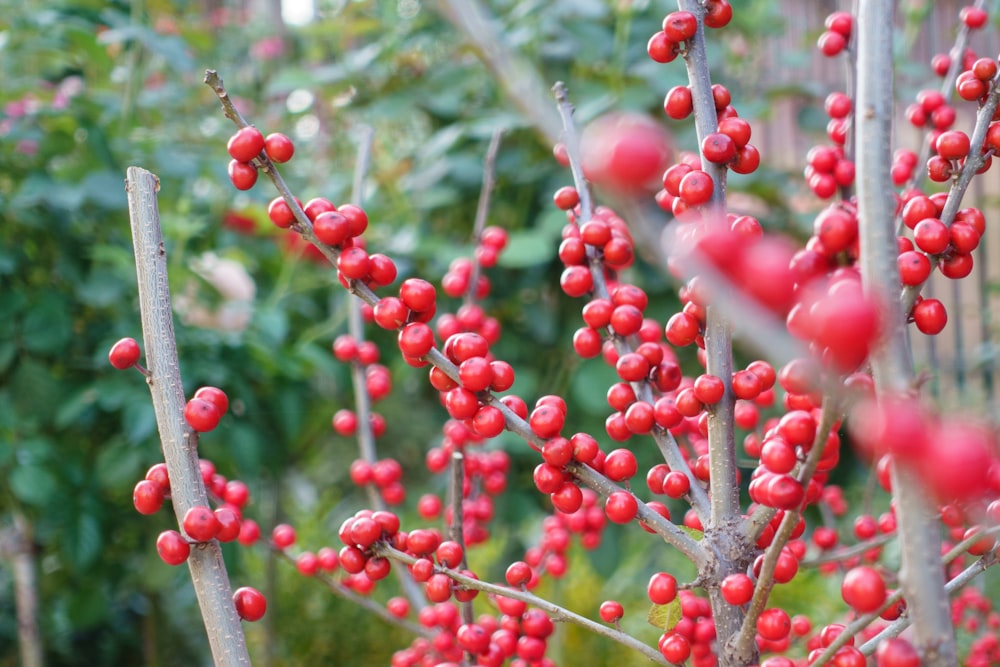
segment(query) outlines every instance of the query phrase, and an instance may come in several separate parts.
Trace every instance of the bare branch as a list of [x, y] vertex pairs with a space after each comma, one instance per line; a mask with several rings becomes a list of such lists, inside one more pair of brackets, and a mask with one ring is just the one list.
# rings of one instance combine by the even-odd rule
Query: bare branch
[[[208, 506], [208, 500], [200, 470], [196, 434], [185, 422], [183, 415], [185, 400], [181, 379], [174, 333], [165, 248], [159, 221], [157, 202], [158, 178], [151, 173], [136, 166], [127, 169], [127, 191], [137, 273], [141, 317], [147, 366], [150, 374], [146, 379], [150, 389], [163, 452], [171, 484], [172, 503], [179, 526], [187, 510], [197, 505]], [[202, 614], [215, 664], [225, 667], [250, 664], [241, 623], [233, 602], [228, 576], [218, 542], [213, 540], [192, 548], [188, 561], [194, 587]]]

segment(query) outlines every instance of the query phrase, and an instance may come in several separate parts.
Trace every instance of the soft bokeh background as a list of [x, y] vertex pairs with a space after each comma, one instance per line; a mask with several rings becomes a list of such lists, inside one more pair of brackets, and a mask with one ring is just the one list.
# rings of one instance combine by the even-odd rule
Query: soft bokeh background
[[[296, 158], [281, 171], [299, 196], [347, 201], [361, 127], [374, 128], [374, 151], [368, 179], [369, 246], [397, 259], [402, 274], [439, 279], [451, 259], [468, 254], [486, 147], [494, 128], [505, 127], [490, 221], [511, 231], [511, 247], [489, 274], [495, 289], [485, 305], [503, 322], [505, 337], [495, 351], [518, 369], [516, 391], [527, 399], [556, 392], [569, 399], [572, 428], [602, 435], [610, 373], [599, 361], [580, 362], [569, 344], [581, 306], [560, 294], [555, 252], [564, 218], [551, 204], [551, 193], [571, 179], [551, 158], [555, 108], [545, 91], [555, 80], [566, 80], [583, 122], [613, 107], [658, 112], [665, 90], [685, 80], [682, 66], [657, 66], [645, 56], [645, 44], [672, 3], [652, 0], [496, 0], [483, 5], [492, 17], [471, 44], [458, 26], [478, 4], [457, 1], [462, 13], [420, 0], [331, 0], [282, 6], [277, 0], [142, 0], [131, 2], [26, 0], [6, 4], [0, 17], [0, 595], [0, 667], [18, 664], [14, 585], [16, 563], [34, 563], [42, 645], [48, 665], [203, 665], [210, 661], [186, 568], [168, 568], [155, 556], [154, 536], [171, 525], [170, 512], [141, 518], [131, 506], [131, 487], [160, 456], [149, 397], [140, 375], [110, 369], [107, 348], [121, 336], [141, 337], [123, 179], [127, 165], [140, 165], [158, 174], [173, 293], [180, 298], [177, 333], [186, 390], [210, 383], [228, 391], [234, 410], [201, 446], [225, 476], [246, 480], [256, 498], [247, 513], [266, 527], [291, 519], [306, 549], [335, 543], [340, 520], [366, 504], [345, 475], [356, 445], [330, 431], [330, 415], [352, 403], [348, 373], [330, 354], [331, 341], [346, 329], [345, 296], [334, 276], [267, 220], [268, 185], [240, 194], [227, 182], [225, 142], [232, 130], [202, 78], [206, 68], [217, 68], [244, 113], [263, 131], [284, 131], [296, 140]], [[777, 166], [731, 180], [738, 204], [758, 213], [765, 226], [799, 235], [811, 227], [809, 200], [795, 165], [826, 124], [818, 105], [830, 88], [814, 74], [812, 48], [827, 2], [802, 25], [785, 24], [780, 2], [738, 2], [735, 24], [710, 40], [715, 79], [729, 86], [742, 116], [761, 122], [797, 123], [795, 142], [762, 131]], [[225, 547], [233, 584], [254, 585], [268, 593], [269, 615], [246, 631], [260, 665], [382, 665], [409, 637], [352, 609], [262, 550]], [[611, 529], [600, 549], [577, 558], [568, 576], [545, 590], [592, 617], [601, 599], [620, 598], [629, 614], [625, 626], [653, 642], [657, 631], [646, 625], [643, 585], [651, 571], [675, 567], [673, 555], [652, 548], [638, 531]], [[417, 526], [412, 500], [443, 485], [423, 471], [423, 453], [439, 439], [445, 414], [423, 377], [400, 361], [391, 334], [372, 331], [395, 378], [393, 395], [376, 407], [389, 422], [379, 452], [403, 462], [410, 500], [403, 526]], [[537, 538], [544, 504], [530, 483], [536, 457], [516, 438], [500, 437], [488, 446], [507, 450], [514, 462], [507, 494], [497, 507], [493, 543], [471, 556], [483, 575], [494, 579]], [[591, 664], [627, 664], [612, 644], [563, 629], [551, 656], [591, 655]], [[675, 287], [641, 261], [633, 275], [651, 293], [651, 314], [664, 319], [677, 309]], [[790, 608], [840, 607], [829, 582], [817, 577], [785, 596]], [[847, 462], [843, 474], [852, 499], [863, 496], [866, 477]], [[679, 147], [694, 146], [689, 124], [671, 123]], [[757, 50], [761, 42], [781, 35], [781, 53]], [[912, 2], [914, 27], [931, 11]], [[640, 462], [653, 463], [652, 448], [640, 448]], [[839, 67], [821, 66], [836, 86]]]

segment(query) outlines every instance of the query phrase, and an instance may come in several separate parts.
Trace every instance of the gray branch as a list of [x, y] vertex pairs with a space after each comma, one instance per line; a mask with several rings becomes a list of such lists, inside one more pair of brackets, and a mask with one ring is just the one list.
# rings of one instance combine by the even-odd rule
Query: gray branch
[[[889, 0], [863, 0], [859, 5], [857, 26], [858, 70], [858, 93], [855, 116], [857, 151], [857, 171], [862, 279], [867, 292], [883, 309], [883, 334], [870, 357], [878, 395], [890, 395], [907, 390], [913, 385], [913, 372], [906, 336], [906, 321], [900, 301], [900, 280], [896, 268], [896, 244], [894, 224], [895, 201], [888, 168], [891, 163], [891, 126], [893, 114], [893, 2]], [[927, 667], [943, 667], [957, 664], [954, 634], [945, 587], [938, 529], [924, 490], [916, 476], [899, 465], [893, 465], [893, 484], [902, 554], [901, 583], [915, 631], [915, 643]]]
[[[183, 416], [185, 402], [174, 333], [165, 248], [159, 221], [157, 202], [159, 181], [155, 175], [139, 167], [128, 167], [126, 185], [136, 264], [141, 318], [150, 390], [163, 452], [171, 484], [172, 502], [179, 526], [187, 509], [197, 505], [208, 506], [208, 501], [199, 466], [196, 434], [186, 423]], [[228, 576], [218, 542], [213, 541], [192, 547], [188, 564], [215, 664], [228, 667], [250, 664], [241, 622], [234, 605]]]

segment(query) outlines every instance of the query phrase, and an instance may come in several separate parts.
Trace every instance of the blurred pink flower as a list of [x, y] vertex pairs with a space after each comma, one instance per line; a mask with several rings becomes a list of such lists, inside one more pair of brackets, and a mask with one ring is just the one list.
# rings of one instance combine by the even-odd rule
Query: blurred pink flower
[[268, 60], [275, 59], [283, 55], [285, 50], [284, 41], [281, 37], [269, 37], [260, 40], [252, 45], [250, 51], [252, 56], [261, 60]]

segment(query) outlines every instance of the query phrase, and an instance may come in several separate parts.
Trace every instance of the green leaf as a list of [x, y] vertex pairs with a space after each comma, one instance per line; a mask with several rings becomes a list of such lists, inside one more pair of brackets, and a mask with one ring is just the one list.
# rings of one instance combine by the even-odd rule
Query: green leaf
[[57, 486], [57, 482], [54, 476], [44, 467], [36, 465], [20, 465], [12, 470], [9, 477], [9, 485], [15, 496], [24, 503], [41, 506], [50, 501], [51, 497]]
[[653, 604], [647, 616], [647, 621], [656, 628], [668, 631], [675, 627], [682, 617], [682, 611], [680, 597], [674, 597], [676, 598], [666, 605]]
[[104, 543], [99, 521], [90, 511], [81, 511], [72, 522], [68, 523], [62, 535], [62, 550], [66, 558], [79, 569], [83, 570], [92, 565], [100, 553]]
[[110, 444], [101, 450], [98, 455], [95, 468], [98, 483], [103, 487], [109, 489], [121, 488], [129, 486], [131, 482], [141, 474], [145, 456], [139, 448], [126, 446], [121, 444]]
[[44, 354], [53, 354], [60, 351], [67, 344], [72, 333], [72, 325], [69, 306], [61, 295], [49, 292], [43, 295], [35, 305], [31, 306], [29, 311], [23, 322], [22, 334], [23, 344], [26, 349], [32, 352]]
[[687, 526], [682, 525], [678, 525], [678, 529], [679, 528], [686, 533], [696, 541], [700, 541], [704, 536], [704, 532]]
[[98, 390], [92, 386], [87, 386], [62, 402], [55, 416], [55, 423], [56, 427], [62, 429], [77, 421], [89, 408], [95, 404], [98, 398]]
[[124, 208], [127, 202], [123, 179], [121, 174], [108, 170], [103, 170], [89, 173], [80, 185], [85, 199], [103, 208], [110, 209], [117, 209]]

